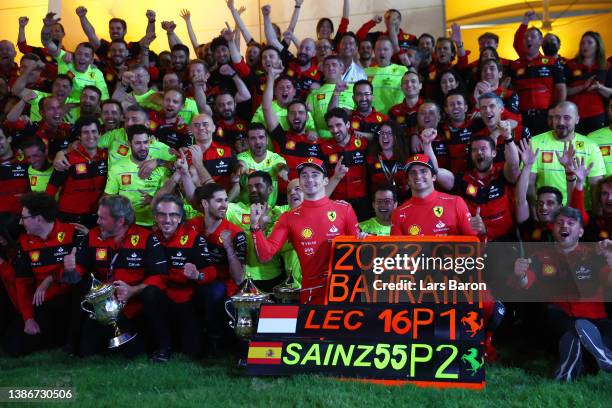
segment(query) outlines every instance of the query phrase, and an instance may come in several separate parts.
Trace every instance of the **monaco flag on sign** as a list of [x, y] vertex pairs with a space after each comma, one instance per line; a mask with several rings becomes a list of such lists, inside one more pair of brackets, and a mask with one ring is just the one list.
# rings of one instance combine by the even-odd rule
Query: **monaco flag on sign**
[[295, 333], [296, 330], [299, 306], [264, 305], [261, 305], [258, 327], [258, 333]]

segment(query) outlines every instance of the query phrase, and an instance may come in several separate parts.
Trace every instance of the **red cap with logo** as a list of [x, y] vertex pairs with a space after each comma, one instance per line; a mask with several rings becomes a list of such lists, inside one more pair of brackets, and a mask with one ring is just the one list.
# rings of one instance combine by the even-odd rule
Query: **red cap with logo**
[[314, 157], [310, 157], [304, 161], [299, 164], [298, 165], [296, 169], [299, 175], [304, 168], [308, 166], [316, 169], [320, 171], [325, 175], [323, 176], [327, 176], [327, 173], [323, 161], [319, 159]]
[[406, 164], [406, 171], [408, 171], [412, 166], [417, 164], [425, 166], [429, 168], [433, 172], [431, 173], [435, 173], [435, 169], [433, 163], [429, 157], [425, 154], [417, 154], [409, 156], [409, 157]]

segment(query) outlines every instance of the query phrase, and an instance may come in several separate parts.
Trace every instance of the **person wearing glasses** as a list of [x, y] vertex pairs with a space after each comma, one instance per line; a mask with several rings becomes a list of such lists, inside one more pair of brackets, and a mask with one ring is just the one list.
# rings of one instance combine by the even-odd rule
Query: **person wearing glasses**
[[390, 185], [380, 185], [376, 190], [374, 194], [374, 199], [372, 203], [376, 216], [360, 223], [359, 226], [362, 232], [372, 235], [383, 236], [389, 236], [391, 231], [391, 214], [398, 204], [395, 189]]

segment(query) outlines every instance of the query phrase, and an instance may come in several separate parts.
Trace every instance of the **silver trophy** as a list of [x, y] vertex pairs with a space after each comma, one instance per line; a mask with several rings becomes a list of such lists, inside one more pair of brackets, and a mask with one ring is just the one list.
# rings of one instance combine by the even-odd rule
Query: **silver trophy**
[[[256, 333], [257, 322], [259, 317], [259, 310], [262, 303], [272, 303], [269, 299], [269, 295], [258, 290], [249, 275], [241, 290], [233, 296], [225, 303], [225, 310], [231, 320], [229, 325], [235, 332], [238, 337], [242, 339], [248, 339]], [[234, 307], [234, 314], [230, 313], [228, 307], [232, 303]]]

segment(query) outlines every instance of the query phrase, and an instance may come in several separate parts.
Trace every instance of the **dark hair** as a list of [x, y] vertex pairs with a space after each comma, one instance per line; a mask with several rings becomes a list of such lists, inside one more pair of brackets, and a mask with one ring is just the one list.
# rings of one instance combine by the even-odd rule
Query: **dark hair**
[[21, 206], [27, 208], [31, 216], [42, 216], [43, 219], [48, 222], [53, 222], [57, 216], [58, 212], [58, 205], [54, 198], [44, 192], [30, 192], [21, 196], [19, 200]]
[[467, 105], [468, 104], [468, 100], [466, 95], [459, 89], [458, 88], [450, 91], [448, 93], [444, 98], [444, 106], [446, 106], [447, 101], [449, 97], [458, 95], [462, 97], [464, 99], [464, 103]]
[[[453, 89], [459, 91], [462, 93], [466, 93], [466, 86], [464, 81], [462, 77], [455, 69], [452, 68], [445, 71], [441, 72], [439, 78], [437, 82], [438, 88], [439, 86], [440, 95], [442, 95], [441, 83], [442, 81], [443, 76], [448, 74], [452, 75], [457, 83], [457, 88]], [[449, 93], [453, 91], [452, 89]]]
[[65, 80], [69, 82], [71, 87], [72, 87], [73, 83], [73, 81], [71, 77], [65, 74], [58, 74], [54, 80], [53, 82], [54, 82], [60, 79]]
[[424, 37], [429, 38], [434, 46], [435, 44], [435, 39], [432, 34], [426, 33], [422, 33], [418, 38], [418, 42], [420, 42], [420, 39]]
[[485, 51], [489, 51], [492, 52], [495, 57], [495, 59], [499, 61], [499, 54], [497, 50], [493, 47], [487, 46], [481, 50], [479, 57], [479, 62], [483, 61], [482, 60], [482, 57]]
[[152, 208], [152, 212], [154, 216], [157, 215], [157, 209], [160, 203], [174, 203], [179, 209], [180, 214], [181, 222], [183, 221], [185, 213], [183, 201], [181, 198], [174, 194], [169, 193], [161, 196], [155, 200], [155, 204]]
[[325, 57], [324, 56], [323, 62], [326, 62], [330, 60], [336, 60], [344, 64], [344, 63], [338, 54], [330, 54]]
[[216, 37], [212, 40], [210, 48], [212, 52], [213, 52], [219, 47], [223, 46], [228, 47], [228, 43], [226, 39], [224, 37], [220, 36], [219, 36], [217, 37]]
[[[112, 47], [112, 43], [113, 44], [119, 43], [124, 44], [128, 49], [128, 45], [126, 41], [122, 39], [115, 39], [111, 41], [110, 44]], [[110, 49], [110, 46], [109, 47]]]
[[305, 102], [299, 99], [293, 99], [287, 106], [287, 111], [289, 111], [290, 107], [296, 104], [299, 104], [303, 106], [307, 109]]
[[[503, 66], [500, 61], [498, 57], [497, 59], [491, 58], [490, 58], [483, 60], [479, 60], [478, 65], [478, 79], [482, 78], [481, 77], [482, 70], [485, 66], [486, 65], [491, 64], [495, 64], [499, 72], [503, 73]], [[489, 50], [490, 47], [485, 48]]]
[[95, 51], [92, 45], [88, 42], [80, 42], [75, 48], [75, 52], [79, 47], [83, 47], [88, 48], [92, 51], [92, 54], [96, 52]]
[[342, 41], [342, 39], [346, 37], [350, 37], [354, 39], [356, 43], [358, 43], [358, 39], [356, 35], [352, 31], [349, 31], [342, 33], [340, 37], [340, 41]]
[[391, 8], [391, 9], [386, 10], [384, 14], [390, 13], [393, 12], [397, 13], [399, 16], [401, 21], [402, 16], [400, 11], [396, 9]]
[[581, 212], [577, 209], [569, 206], [563, 206], [556, 211], [553, 217], [554, 221], [555, 220], [560, 216], [565, 216], [574, 219], [579, 222], [582, 227], [583, 225], [583, 220]]
[[371, 92], [372, 91], [373, 93], [373, 88], [372, 84], [369, 80], [365, 79], [364, 79], [356, 81], [353, 85], [353, 95], [355, 95], [356, 89], [358, 86], [365, 85], [369, 86]]
[[397, 192], [394, 186], [386, 182], [378, 185], [377, 186], [372, 196], [374, 202], [374, 198], [377, 192], [382, 191], [390, 191], [392, 192], [392, 196], [394, 201], [397, 202]]
[[45, 105], [48, 100], [55, 99], [57, 100], [56, 96], [50, 95], [42, 98], [41, 98], [38, 104], [39, 108], [39, 111], [42, 113], [44, 110]]
[[175, 45], [171, 47], [171, 52], [179, 51], [183, 51], [186, 55], [189, 60], [190, 51], [188, 47], [183, 44], [175, 44]]
[[122, 112], [123, 112], [123, 108], [121, 104], [122, 103], [115, 99], [110, 98], [112, 99], [107, 99], [100, 103], [101, 108], [105, 105], [109, 104], [113, 104], [119, 107], [119, 111]]
[[348, 123], [349, 121], [349, 116], [346, 110], [342, 108], [337, 107], [330, 110], [325, 113], [324, 118], [326, 123], [332, 118], [337, 118], [341, 119], [344, 123]]
[[82, 116], [77, 119], [77, 120], [74, 125], [74, 129], [75, 129], [77, 135], [80, 135], [83, 127], [85, 126], [89, 126], [93, 124], [95, 124], [98, 131], [100, 130], [100, 124], [97, 118], [92, 116]]
[[267, 135], [267, 132], [266, 127], [261, 123], [257, 122], [253, 122], [249, 125], [247, 133], [248, 132], [254, 130], [263, 130]]
[[151, 136], [151, 132], [149, 128], [148, 129], [145, 125], [135, 124], [137, 125], [132, 125], [127, 128], [127, 132], [128, 140], [131, 142], [134, 136], [137, 135], [142, 134], [146, 134], [150, 137]]
[[[438, 43], [443, 41], [448, 42], [450, 43], [451, 47], [451, 61], [454, 60], [455, 57], [457, 52], [456, 53], [456, 48], [454, 42], [448, 37], [438, 37], [435, 44], [439, 44]], [[434, 46], [434, 51], [435, 49], [435, 45]]]
[[319, 19], [316, 25], [316, 33], [318, 33], [320, 29], [324, 22], [328, 22], [330, 24], [331, 28], [331, 33], [335, 32], [334, 31], [334, 25], [330, 18], [324, 17], [320, 19]]
[[484, 33], [478, 37], [478, 41], [480, 41], [482, 39], [490, 39], [494, 40], [498, 45], [499, 43], [499, 36], [491, 32], [486, 32]]
[[526, 32], [534, 30], [539, 34], [540, 38], [542, 38], [543, 40], [544, 35], [543, 37], [542, 31], [538, 28], [534, 26], [530, 26], [526, 31]]
[[47, 148], [45, 144], [42, 139], [37, 136], [28, 136], [22, 141], [20, 147], [22, 151], [24, 151], [28, 148], [33, 147], [37, 147], [39, 151], [44, 153], [45, 152]]
[[272, 179], [269, 173], [265, 171], [259, 170], [257, 170], [248, 175], [248, 180], [250, 180], [253, 178], [261, 177], [264, 181], [266, 185], [268, 188], [272, 186]]
[[86, 90], [89, 90], [94, 91], [97, 95], [100, 100], [102, 95], [100, 89], [93, 85], [87, 85], [82, 89], [81, 94]]
[[37, 55], [33, 53], [26, 53], [21, 57], [20, 62], [25, 61], [23, 60], [40, 61], [40, 57]]
[[198, 204], [204, 200], [208, 201], [211, 200], [215, 193], [221, 191], [225, 191], [224, 187], [217, 183], [211, 182], [197, 188], [194, 192], [194, 199]]
[[116, 221], [123, 218], [127, 226], [135, 223], [135, 213], [132, 205], [128, 198], [123, 196], [117, 195], [106, 195], [101, 198], [99, 203], [99, 207], [104, 207], [108, 209], [111, 217]]
[[497, 148], [496, 147], [495, 143], [491, 137], [486, 135], [475, 135], [477, 136], [473, 136], [470, 140], [470, 147], [474, 142], [481, 141], [487, 141], [492, 151], [493, 151]]
[[[406, 161], [409, 152], [409, 148], [407, 143], [407, 139], [400, 127], [395, 121], [389, 120], [383, 122], [378, 126], [379, 132], [385, 126], [390, 127], [391, 129], [394, 141], [393, 152], [394, 160], [403, 165]], [[369, 153], [374, 159], [378, 160], [378, 155], [381, 151], [378, 141], [378, 134], [375, 136], [376, 140], [368, 144], [369, 149]]]
[[186, 98], [184, 93], [181, 89], [173, 87], [169, 88], [164, 90], [164, 97], [167, 92], [172, 91], [179, 93], [180, 96], [182, 101], [182, 104], [184, 104]]
[[148, 112], [141, 106], [137, 104], [133, 104], [128, 106], [125, 111], [126, 115], [129, 112], [139, 112], [143, 114], [148, 118]]
[[538, 196], [542, 194], [553, 194], [555, 197], [558, 203], [561, 204], [563, 200], [563, 196], [560, 190], [554, 187], [550, 186], [541, 186], [537, 191], [536, 196]]
[[127, 32], [127, 24], [125, 20], [118, 18], [111, 18], [109, 21], [109, 26], [110, 28], [110, 24], [114, 22], [117, 22], [121, 24], [125, 32], [126, 30]]

